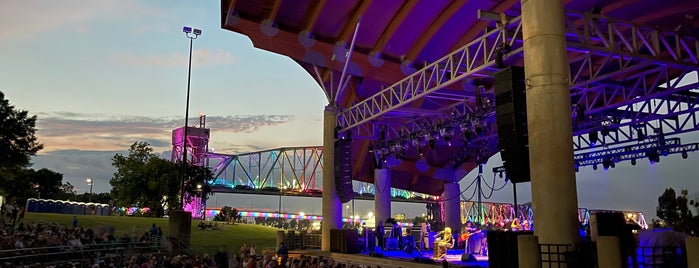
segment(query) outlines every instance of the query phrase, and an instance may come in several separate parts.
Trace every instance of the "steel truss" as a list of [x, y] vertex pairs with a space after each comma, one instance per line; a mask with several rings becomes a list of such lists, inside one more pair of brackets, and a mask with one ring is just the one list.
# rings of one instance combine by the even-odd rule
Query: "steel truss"
[[268, 150], [235, 155], [231, 155], [212, 153], [208, 154], [216, 180], [212, 182], [212, 186], [221, 186], [240, 189], [258, 189], [281, 192], [302, 192], [310, 190], [318, 190], [321, 186], [315, 182], [322, 170], [322, 147], [291, 147]]
[[[255, 193], [251, 191], [264, 191], [269, 194], [300, 195], [315, 196], [322, 192], [322, 168], [323, 146], [299, 147], [281, 148], [235, 155], [215, 153], [209, 153], [205, 155], [211, 164], [212, 172], [216, 179], [210, 183], [213, 187], [213, 192], [232, 192]], [[395, 188], [391, 188], [392, 198], [416, 201], [437, 201], [438, 197]], [[356, 193], [363, 197], [374, 197], [374, 184], [355, 181], [353, 185]]]
[[633, 160], [640, 158], [648, 158], [652, 161], [659, 161], [661, 155], [666, 156], [672, 154], [682, 153], [686, 159], [687, 152], [699, 151], [699, 143], [686, 144], [682, 145], [679, 138], [659, 140], [631, 145], [593, 151], [574, 155], [576, 168], [582, 166], [602, 164], [607, 168], [614, 165], [620, 161]]
[[609, 111], [604, 115], [595, 117], [585, 122], [580, 122], [574, 126], [573, 144], [576, 151], [594, 148], [597, 144], [590, 139], [590, 132], [597, 132], [598, 140], [602, 146], [610, 146], [637, 141], [641, 142], [646, 138], [650, 138], [655, 133], [663, 133], [666, 137], [699, 130], [699, 118], [697, 113], [699, 109], [699, 95], [690, 91], [685, 93], [665, 96], [661, 99], [649, 99]]
[[[699, 42], [695, 39], [670, 32], [666, 32], [598, 15], [575, 13], [568, 13], [565, 19], [569, 54], [574, 56], [571, 62], [571, 90], [573, 103], [585, 107], [586, 113], [590, 114], [640, 101], [637, 97], [646, 98], [654, 98], [684, 90], [672, 79], [685, 76], [690, 71], [699, 69]], [[343, 132], [376, 119], [390, 112], [395, 111], [409, 103], [433, 93], [467, 77], [488, 76], [499, 56], [506, 59], [521, 52], [521, 16], [512, 19], [487, 32], [480, 37], [391, 86], [341, 112], [338, 121]]]

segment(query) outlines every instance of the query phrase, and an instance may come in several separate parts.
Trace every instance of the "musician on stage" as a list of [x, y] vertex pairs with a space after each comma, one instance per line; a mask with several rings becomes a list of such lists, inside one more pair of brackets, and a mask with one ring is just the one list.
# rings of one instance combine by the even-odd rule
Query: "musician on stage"
[[424, 249], [422, 250], [429, 248], [429, 234], [431, 230], [430, 229], [430, 224], [426, 222], [423, 222], [421, 225], [421, 242], [420, 240], [421, 249]]
[[473, 224], [471, 221], [467, 221], [466, 225], [464, 228], [464, 232], [462, 235], [462, 240], [464, 241], [465, 245], [465, 253], [467, 254], [471, 253], [472, 250], [469, 244], [472, 235], [477, 233], [480, 232]]
[[439, 232], [437, 235], [437, 239], [435, 242], [435, 253], [433, 257], [436, 259], [441, 259], [445, 257], [448, 249], [452, 248], [454, 244], [454, 240], [452, 235], [452, 231], [450, 227], [445, 227], [444, 231]]

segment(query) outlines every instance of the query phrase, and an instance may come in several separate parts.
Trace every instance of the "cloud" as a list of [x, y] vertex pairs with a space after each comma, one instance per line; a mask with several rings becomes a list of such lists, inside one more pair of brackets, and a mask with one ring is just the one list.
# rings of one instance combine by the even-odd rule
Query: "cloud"
[[3, 28], [3, 32], [0, 36], [0, 40], [7, 39], [30, 38], [53, 32], [70, 32], [81, 33], [90, 32], [96, 21], [107, 21], [122, 18], [128, 18], [132, 19], [140, 17], [163, 17], [169, 15], [160, 10], [146, 6], [137, 1], [121, 0], [84, 1], [74, 0], [51, 1], [26, 0], [22, 1], [13, 1], [4, 3], [0, 9], [0, 24]]
[[[188, 63], [188, 56], [180, 52], [176, 52], [168, 55], [155, 55], [143, 56], [130, 53], [123, 53], [112, 55], [111, 58], [112, 62], [123, 65], [136, 66], [159, 67], [185, 67]], [[203, 67], [230, 64], [235, 62], [235, 58], [230, 52], [219, 49], [215, 50], [209, 49], [195, 49], [193, 53], [192, 66], [195, 67]]]
[[[40, 113], [38, 117], [38, 135], [41, 142], [45, 144], [45, 151], [74, 148], [83, 149], [116, 150], [126, 148], [136, 141], [146, 141], [155, 148], [165, 149], [171, 145], [171, 130], [182, 126], [182, 119], [171, 117], [120, 116], [101, 114], [87, 114], [68, 112], [56, 112], [52, 113]], [[237, 116], [207, 116], [207, 126], [215, 132], [238, 133], [253, 133], [263, 127], [282, 125], [291, 121], [294, 116], [286, 115], [239, 115]]]

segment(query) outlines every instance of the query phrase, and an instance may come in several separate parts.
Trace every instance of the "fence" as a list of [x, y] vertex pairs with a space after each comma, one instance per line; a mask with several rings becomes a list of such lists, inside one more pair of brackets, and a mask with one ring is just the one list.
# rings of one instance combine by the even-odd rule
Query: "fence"
[[556, 268], [561, 267], [574, 268], [578, 267], [593, 268], [597, 268], [597, 258], [595, 245], [591, 243], [584, 243], [579, 245], [561, 244], [540, 244], [539, 248], [541, 264], [541, 268]]
[[687, 267], [686, 248], [682, 247], [639, 247], [637, 251], [636, 250], [637, 255], [631, 257], [635, 267], [650, 268], [662, 268], [666, 267], [681, 268]]
[[93, 244], [74, 246], [67, 245], [51, 247], [45, 247], [29, 248], [9, 250], [0, 250], [0, 264], [3, 267], [14, 267], [25, 264], [42, 263], [65, 262], [85, 260], [97, 256], [107, 257], [112, 256], [121, 256], [134, 255], [146, 253], [159, 253], [166, 246], [162, 239], [158, 239], [144, 243], [140, 242], [118, 243], [107, 243]]

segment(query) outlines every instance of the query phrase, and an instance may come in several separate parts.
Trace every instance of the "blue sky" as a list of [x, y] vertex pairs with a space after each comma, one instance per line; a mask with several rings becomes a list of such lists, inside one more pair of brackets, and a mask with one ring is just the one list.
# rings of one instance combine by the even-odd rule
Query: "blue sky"
[[[216, 1], [30, 1], [4, 1], [0, 6], [0, 23], [3, 27], [0, 42], [0, 88], [13, 105], [39, 115], [39, 137], [46, 147], [34, 160], [35, 168], [46, 167], [60, 172], [80, 191], [84, 191], [84, 178], [95, 178], [95, 192], [109, 191], [108, 181], [113, 172], [110, 157], [137, 141], [148, 141], [160, 152], [169, 157], [171, 130], [183, 123], [187, 73], [188, 40], [182, 32], [182, 25], [203, 29], [202, 37], [194, 41], [194, 67], [192, 71], [190, 117], [202, 112], [208, 116], [208, 125], [212, 130], [211, 147], [220, 152], [232, 154], [285, 146], [321, 145], [321, 119], [323, 108], [327, 102], [320, 88], [308, 74], [287, 57], [253, 48], [247, 37], [220, 29], [220, 3]], [[674, 155], [653, 166], [641, 164], [634, 167], [624, 163], [609, 171], [582, 169], [578, 176], [580, 207], [642, 210], [652, 219], [657, 198], [666, 187], [687, 188], [692, 192], [699, 190], [699, 186], [692, 163], [697, 156], [690, 154], [688, 161]], [[255, 206], [277, 208], [277, 198], [258, 198], [217, 195], [211, 202], [220, 205], [248, 206], [252, 199]], [[290, 199], [284, 202], [289, 211], [320, 211], [320, 200], [306, 201]], [[395, 204], [393, 211], [408, 210], [409, 215], [420, 215], [424, 206]], [[495, 201], [510, 201], [510, 187], [493, 195]], [[530, 201], [528, 183], [518, 188], [521, 201]], [[682, 137], [684, 143], [699, 141], [696, 134]], [[372, 203], [358, 202], [362, 213], [369, 211]], [[490, 160], [486, 171], [499, 164], [499, 155]], [[470, 174], [461, 184], [469, 183], [476, 174]]]

